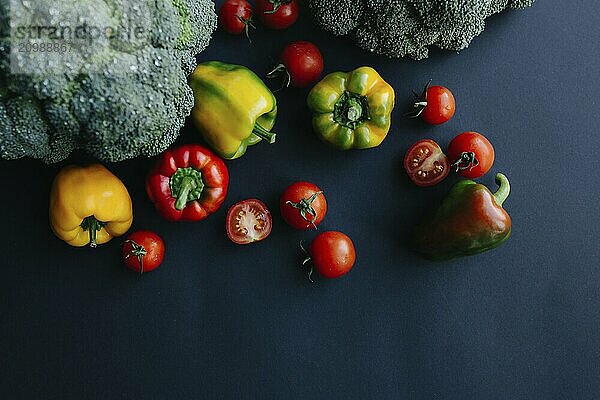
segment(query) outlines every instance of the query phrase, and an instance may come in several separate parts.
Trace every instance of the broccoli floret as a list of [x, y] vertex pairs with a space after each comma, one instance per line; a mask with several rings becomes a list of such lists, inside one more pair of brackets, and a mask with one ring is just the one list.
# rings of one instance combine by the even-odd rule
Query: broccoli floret
[[[152, 156], [162, 152], [175, 141], [194, 104], [193, 93], [186, 80], [196, 65], [195, 56], [207, 47], [216, 25], [215, 4], [210, 0], [39, 0], [22, 3], [27, 5], [18, 9], [9, 9], [11, 0], [0, 0], [0, 157], [4, 159], [31, 157], [51, 163], [63, 160], [75, 149], [81, 149], [92, 157], [104, 161], [118, 161], [139, 156]], [[48, 52], [31, 57], [17, 52], [15, 48], [19, 43], [14, 29], [12, 38], [8, 18], [14, 26], [61, 26], [66, 24], [73, 29], [84, 21], [90, 26], [114, 29], [114, 36], [104, 35], [92, 41], [64, 40], [55, 43], [71, 46], [68, 53]], [[36, 38], [28, 43], [51, 41], [46, 37]], [[144, 32], [137, 37], [133, 33], [138, 27]]]
[[434, 45], [443, 49], [459, 51], [468, 47], [473, 38], [480, 34], [485, 29], [485, 18], [509, 8], [524, 8], [532, 5], [535, 0], [352, 0], [306, 0], [315, 21], [322, 28], [336, 35], [351, 35], [357, 44], [364, 49], [391, 57], [410, 57], [417, 60], [427, 58], [429, 46]]

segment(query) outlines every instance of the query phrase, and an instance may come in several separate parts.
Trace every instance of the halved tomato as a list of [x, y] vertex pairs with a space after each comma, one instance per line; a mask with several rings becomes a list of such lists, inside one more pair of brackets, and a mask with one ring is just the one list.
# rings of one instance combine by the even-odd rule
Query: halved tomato
[[447, 157], [442, 151], [440, 147], [435, 141], [428, 139], [424, 139], [414, 144], [408, 151], [404, 159], [404, 167], [411, 180], [418, 186], [431, 186], [437, 184], [447, 177], [449, 173], [449, 163]]
[[270, 234], [272, 227], [272, 219], [271, 214], [266, 205], [261, 201], [257, 199], [248, 199], [237, 203], [230, 208], [227, 215], [226, 224], [227, 234], [231, 241], [237, 244], [247, 244], [263, 240]]

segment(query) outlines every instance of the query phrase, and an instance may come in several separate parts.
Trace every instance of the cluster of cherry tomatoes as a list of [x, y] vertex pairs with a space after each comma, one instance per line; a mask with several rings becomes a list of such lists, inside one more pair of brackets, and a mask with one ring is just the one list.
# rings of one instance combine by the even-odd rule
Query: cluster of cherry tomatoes
[[268, 28], [278, 30], [287, 28], [294, 24], [298, 18], [299, 10], [298, 4], [296, 0], [256, 0], [256, 11], [247, 0], [226, 0], [219, 9], [218, 15], [219, 25], [226, 31], [232, 34], [238, 34], [245, 33], [248, 35], [249, 28], [255, 28], [255, 17], [257, 16], [261, 23]]
[[[418, 186], [432, 186], [444, 180], [452, 170], [466, 178], [472, 179], [480, 177], [487, 173], [493, 164], [495, 155], [493, 146], [486, 137], [476, 132], [462, 132], [451, 141], [445, 154], [436, 142], [430, 139], [419, 140], [407, 152], [404, 159], [404, 167], [410, 179]], [[417, 98], [412, 112], [407, 115], [414, 118], [419, 117], [429, 124], [440, 125], [450, 120], [455, 112], [455, 99], [450, 90], [442, 86], [432, 86], [428, 84], [420, 95], [415, 94]]]
[[[346, 274], [353, 267], [356, 257], [355, 250], [352, 240], [342, 232], [334, 231], [327, 231], [321, 233], [314, 238], [308, 250], [302, 249], [308, 254], [302, 265], [311, 265], [309, 276], [311, 280], [313, 267], [323, 276], [327, 278], [336, 278]], [[282, 217], [287, 224], [296, 229], [303, 230], [315, 229], [323, 220], [327, 211], [327, 203], [324, 192], [311, 182], [299, 181], [286, 188], [281, 196], [279, 206]], [[270, 234], [272, 226], [272, 219], [271, 214], [267, 207], [262, 201], [255, 199], [248, 199], [233, 205], [227, 215], [226, 229], [229, 239], [237, 244], [248, 244], [263, 240]]]
[[[265, 27], [278, 30], [288, 28], [296, 22], [299, 12], [299, 7], [296, 0], [257, 0], [255, 11], [247, 0], [226, 0], [219, 10], [219, 24], [223, 30], [231, 34], [238, 35], [244, 33], [249, 36], [249, 28], [255, 28], [256, 15]], [[306, 87], [318, 80], [324, 69], [323, 57], [317, 46], [307, 41], [298, 41], [289, 44], [284, 48], [279, 57], [280, 63], [273, 67], [272, 71], [267, 74], [267, 78], [285, 77], [283, 86]]]
[[[292, 227], [301, 230], [315, 229], [323, 220], [327, 210], [327, 203], [323, 191], [310, 182], [296, 182], [285, 189], [280, 199], [280, 209], [283, 219]], [[336, 278], [348, 273], [353, 266], [356, 258], [355, 250], [352, 240], [342, 232], [336, 231], [327, 231], [321, 233], [314, 238], [308, 250], [305, 250], [307, 257], [302, 264], [310, 263], [323, 276], [327, 278]], [[308, 275], [311, 281], [312, 267]]]
[[[307, 256], [302, 265], [310, 265], [309, 278], [312, 282], [313, 267], [325, 278], [337, 278], [349, 272], [355, 263], [356, 255], [353, 241], [341, 231], [327, 231], [321, 233], [314, 238], [308, 249], [303, 249]], [[280, 199], [280, 212], [285, 222], [295, 229], [304, 230], [315, 229], [323, 220], [327, 211], [327, 203], [324, 193], [315, 185], [309, 182], [300, 181], [293, 184], [285, 189]], [[267, 206], [259, 199], [248, 199], [232, 205], [226, 216], [226, 231], [230, 240], [237, 244], [244, 245], [262, 241], [270, 235], [273, 223], [271, 214]], [[149, 231], [137, 231], [128, 236], [123, 245], [122, 256], [127, 267], [141, 273], [155, 270], [163, 261], [165, 248], [164, 243], [158, 235]]]

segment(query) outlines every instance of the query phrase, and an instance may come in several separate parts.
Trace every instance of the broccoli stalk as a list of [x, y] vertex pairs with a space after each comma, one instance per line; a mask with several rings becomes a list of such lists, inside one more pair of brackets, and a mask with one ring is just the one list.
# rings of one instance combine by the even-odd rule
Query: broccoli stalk
[[[215, 6], [211, 0], [39, 0], [22, 3], [24, 7], [8, 9], [19, 2], [0, 0], [0, 157], [4, 159], [31, 157], [51, 163], [66, 159], [74, 149], [80, 149], [95, 159], [106, 161], [118, 161], [139, 156], [151, 156], [161, 153], [174, 142], [194, 104], [193, 93], [186, 80], [196, 65], [195, 56], [206, 47], [216, 26]], [[14, 49], [19, 43], [14, 31], [11, 38], [9, 20], [24, 26], [59, 26], [62, 22], [72, 26], [86, 20], [90, 26], [115, 29], [141, 29], [145, 34], [141, 39], [116, 35], [91, 41], [56, 41], [73, 46], [70, 52], [62, 54], [51, 52], [21, 59]], [[36, 42], [51, 42], [45, 36]]]
[[399, 58], [407, 56], [417, 60], [428, 58], [428, 47], [433, 45], [443, 49], [458, 51], [467, 48], [473, 38], [483, 32], [486, 18], [509, 8], [520, 8], [531, 6], [535, 0], [305, 0], [317, 25], [336, 35], [350, 35], [361, 48], [391, 57]]

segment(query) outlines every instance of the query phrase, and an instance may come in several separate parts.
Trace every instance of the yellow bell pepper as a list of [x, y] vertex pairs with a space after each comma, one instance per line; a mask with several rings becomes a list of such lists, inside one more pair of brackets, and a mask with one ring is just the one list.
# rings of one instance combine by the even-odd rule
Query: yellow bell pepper
[[225, 159], [234, 159], [242, 156], [246, 151], [247, 147], [256, 144], [264, 139], [269, 143], [275, 143], [276, 134], [270, 131], [274, 125], [277, 112], [276, 100], [273, 94], [256, 74], [244, 66], [227, 64], [215, 61], [210, 61], [199, 64], [189, 78], [189, 84], [193, 91], [195, 99], [195, 104], [191, 114], [191, 119], [213, 151]]
[[105, 167], [99, 164], [94, 164], [89, 166], [68, 166], [62, 169], [56, 176], [51, 190], [49, 211], [51, 228], [57, 237], [73, 246], [80, 247], [87, 245], [94, 247], [98, 244], [106, 243], [114, 237], [122, 235], [127, 232], [133, 222], [132, 202], [129, 194], [123, 183]]

